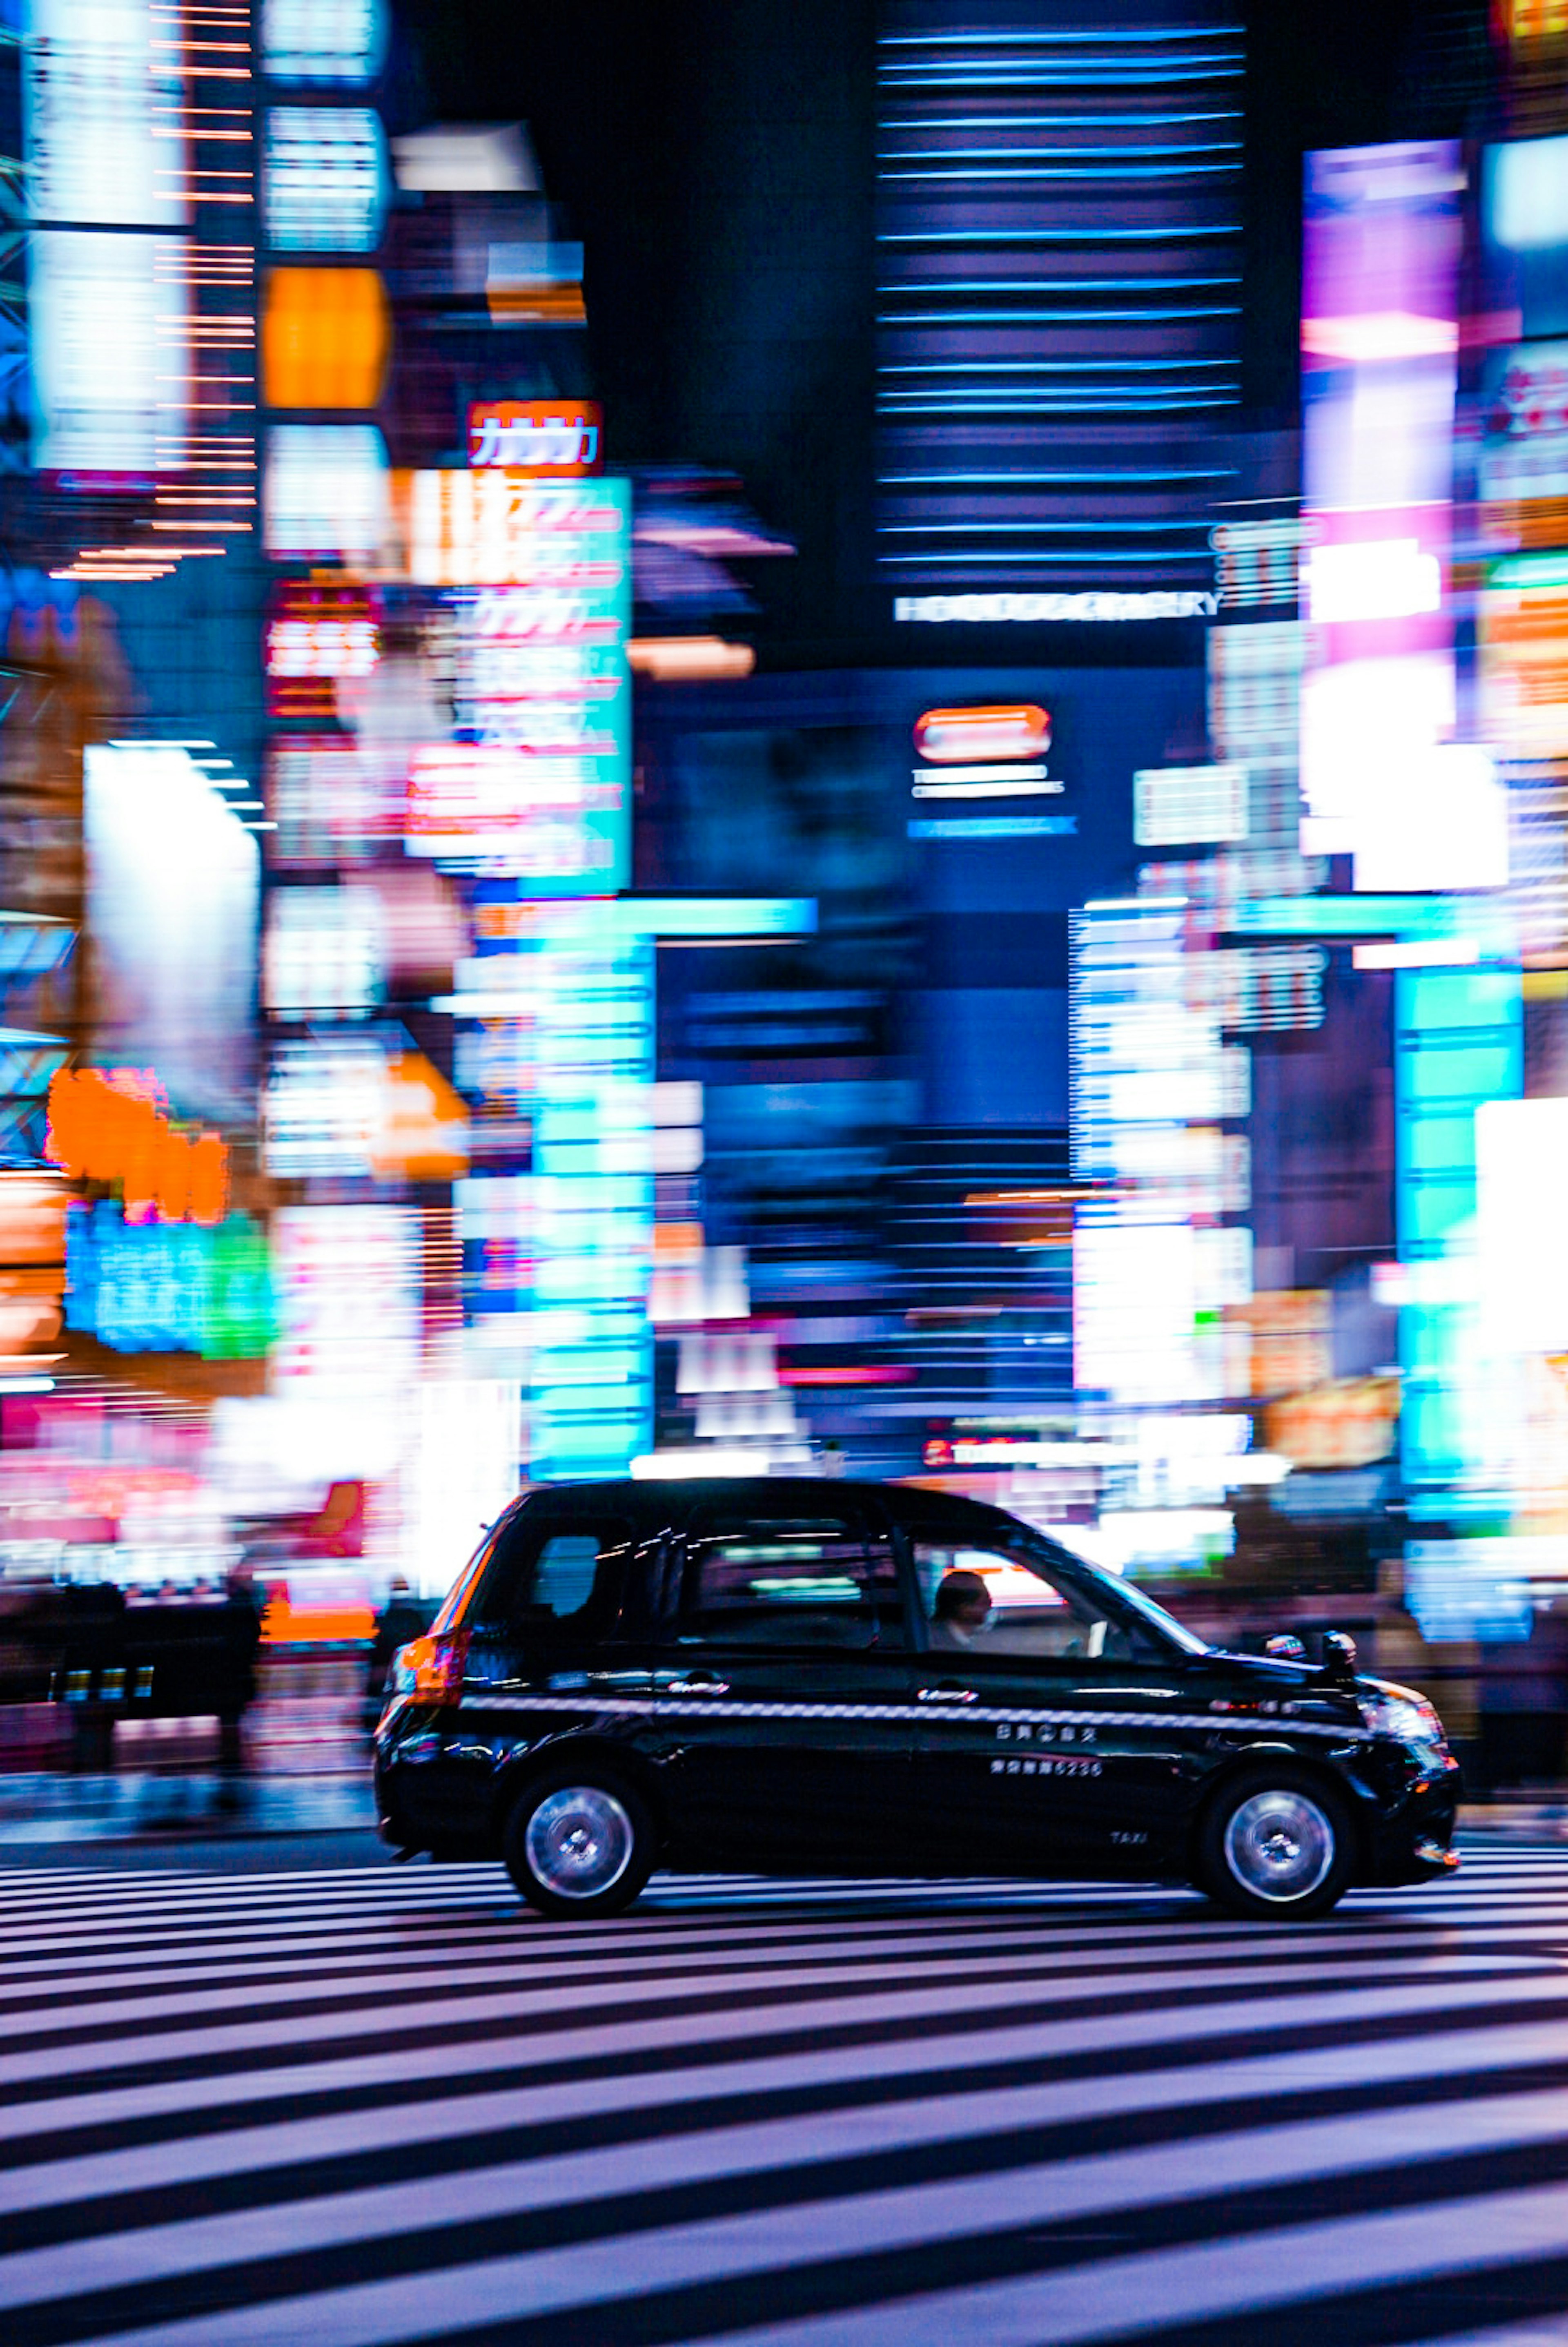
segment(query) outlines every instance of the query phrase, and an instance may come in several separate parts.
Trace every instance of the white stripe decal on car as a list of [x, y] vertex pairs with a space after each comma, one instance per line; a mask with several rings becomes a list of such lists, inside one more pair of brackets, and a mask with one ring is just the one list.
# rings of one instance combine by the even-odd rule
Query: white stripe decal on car
[[682, 1698], [656, 1696], [600, 1696], [586, 1689], [580, 1694], [513, 1695], [475, 1693], [463, 1696], [463, 1710], [585, 1713], [667, 1717], [675, 1716], [770, 1718], [815, 1718], [911, 1721], [964, 1727], [983, 1723], [1042, 1727], [1152, 1727], [1256, 1735], [1260, 1730], [1360, 1743], [1374, 1741], [1372, 1731], [1345, 1724], [1311, 1722], [1277, 1715], [1199, 1715], [1084, 1709], [1069, 1710], [989, 1706], [944, 1713], [912, 1705]]

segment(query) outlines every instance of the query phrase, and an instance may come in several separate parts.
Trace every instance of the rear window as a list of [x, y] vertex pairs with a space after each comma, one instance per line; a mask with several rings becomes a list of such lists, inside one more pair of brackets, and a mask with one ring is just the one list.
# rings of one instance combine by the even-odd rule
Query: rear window
[[830, 1517], [759, 1521], [698, 1515], [689, 1536], [677, 1636], [681, 1645], [716, 1643], [797, 1647], [850, 1648], [898, 1643], [901, 1637], [901, 1614], [895, 1567], [886, 1548], [869, 1542], [858, 1524]]
[[594, 1515], [565, 1520], [526, 1515], [514, 1522], [485, 1578], [476, 1610], [489, 1629], [515, 1633], [525, 1643], [593, 1641], [611, 1635], [620, 1612], [628, 1563], [636, 1544], [631, 1524], [619, 1517]]

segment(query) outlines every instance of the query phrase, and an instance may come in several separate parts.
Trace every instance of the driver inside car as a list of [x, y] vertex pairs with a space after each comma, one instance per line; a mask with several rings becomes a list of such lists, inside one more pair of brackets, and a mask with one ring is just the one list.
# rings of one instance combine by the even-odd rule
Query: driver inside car
[[991, 1597], [983, 1576], [972, 1571], [958, 1568], [948, 1572], [940, 1583], [933, 1601], [931, 1627], [931, 1644], [934, 1648], [961, 1649], [970, 1646], [988, 1627], [993, 1609]]

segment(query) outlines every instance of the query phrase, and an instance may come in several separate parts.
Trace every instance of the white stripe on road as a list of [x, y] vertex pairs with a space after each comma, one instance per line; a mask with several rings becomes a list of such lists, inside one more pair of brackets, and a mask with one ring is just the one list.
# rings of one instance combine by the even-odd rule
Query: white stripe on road
[[[1115, 2075], [983, 2089], [931, 2103], [917, 2094], [921, 2076], [964, 2063], [971, 2041], [942, 2040], [922, 2047], [917, 2062], [901, 2047], [846, 2048], [832, 2060], [834, 2085], [908, 2081], [910, 2096], [772, 2123], [799, 2127], [806, 2148], [775, 2151], [775, 2158], [925, 2141], [932, 2137], [926, 2111], [944, 2113], [940, 2133], [972, 2136], [1261, 2098], [1482, 2075], [1568, 2061], [1568, 2025], [1557, 2022], [1465, 2031]], [[229, 2175], [257, 2176], [270, 2168], [545, 2127], [613, 2113], [647, 2118], [709, 2100], [760, 2098], [823, 2085], [825, 2065], [818, 2056], [798, 2056], [421, 2100], [367, 2115], [355, 2110], [42, 2162], [0, 2172], [0, 2216], [73, 2204], [120, 2192], [146, 2193]]]
[[[802, 1982], [825, 1976], [826, 1959], [837, 1950], [847, 1960], [887, 1959], [891, 1970], [917, 1962], [932, 1969], [980, 1956], [991, 1963], [1029, 1959], [1043, 1971], [1165, 1968], [1196, 1957], [1248, 1959], [1265, 1946], [1271, 1955], [1364, 1956], [1376, 1952], [1416, 1965], [1450, 1952], [1453, 1933], [1436, 1926], [1357, 1932], [1341, 1925], [1289, 1931], [1275, 1926], [1260, 1942], [1256, 1926], [1216, 1923], [1179, 1929], [1044, 1932], [1025, 1924], [955, 1928], [938, 1939], [878, 1924], [860, 1933], [827, 1929], [801, 1934], [761, 1926], [735, 1940], [721, 1932], [670, 1932], [629, 1942], [617, 1936], [608, 1946], [620, 1978], [704, 1974], [718, 1978], [766, 1952], [796, 1967]], [[272, 1983], [289, 1983], [302, 1974], [351, 1990], [362, 1974], [388, 1992], [420, 1984], [409, 1968], [442, 1955], [443, 1981], [484, 1979], [481, 1965], [500, 1945], [494, 1931], [438, 1934], [412, 1946], [406, 1938], [388, 1934], [311, 1936], [280, 1952], [256, 1952], [256, 1942], [236, 1942], [243, 1956], [128, 1964], [124, 1951], [67, 1966], [29, 1966], [20, 1980], [0, 1963], [0, 2015], [14, 2034], [29, 2034], [31, 2016], [73, 2018], [87, 2011], [87, 1995], [108, 1991], [249, 1983], [246, 1993], [265, 2004]], [[511, 1954], [502, 1976], [528, 1986], [578, 1975], [583, 1956], [602, 1962], [607, 1944], [602, 1934], [573, 1947], [556, 1943]], [[1542, 1944], [1538, 1927], [1514, 1924], [1483, 1933], [1489, 1958], [1512, 1949], [1515, 1962]], [[172, 1998], [151, 2000], [149, 2012], [175, 2010]]]
[[[321, 2250], [720, 2179], [781, 2177], [830, 2159], [871, 2156], [993, 2131], [984, 2095], [949, 2097], [899, 2114], [840, 2111], [532, 2158], [135, 2229], [0, 2257], [0, 2307], [18, 2307], [257, 2260]], [[1562, 2140], [1568, 2130], [1568, 2105], [1559, 2088], [1380, 2111], [1368, 2110], [999, 2170], [952, 2181], [858, 2193], [668, 2230], [703, 2233], [713, 2250], [712, 2280], [774, 2263], [773, 2243], [780, 2224], [793, 2235], [806, 2213], [817, 2258], [866, 2254], [1185, 2201], [1225, 2193]], [[658, 2247], [663, 2231], [638, 2232], [625, 2262], [626, 2295], [640, 2292], [645, 2243]], [[1032, 2124], [1031, 2090], [1017, 2091], [1015, 2125]], [[597, 2264], [600, 2243], [585, 2244], [585, 2261]]]
[[[895, 2072], [962, 2065], [974, 2068], [1024, 2057], [1033, 2062], [1202, 2043], [1229, 2035], [1351, 2025], [1434, 2014], [1445, 2017], [1505, 1999], [1512, 2009], [1543, 2004], [1568, 2008], [1568, 1977], [1551, 1976], [1371, 1988], [1132, 2012], [954, 2032], [939, 2061], [931, 2059], [934, 2041], [924, 2034], [889, 2045]], [[91, 2088], [19, 2105], [0, 2103], [0, 2141], [179, 2112], [232, 2108], [239, 2100], [288, 2099], [386, 2085], [391, 2057], [380, 2051], [366, 2055], [308, 2061], [241, 2075], [207, 2075], [114, 2088]], [[646, 2019], [565, 2030], [534, 2042], [490, 2044], [484, 2056], [494, 2065], [546, 2067], [734, 2041], [809, 2034], [863, 2024], [868, 2015], [864, 1999], [823, 2001], [751, 2012], [695, 2013], [649, 2024]], [[413, 2038], [395, 2055], [397, 2078], [412, 2092], [423, 2079], [448, 2082], [461, 2049]], [[888, 1999], [874, 2015], [878, 2021], [918, 2022], [975, 2008], [974, 1986], [940, 1997]], [[814, 2057], [816, 2077], [827, 2083], [839, 2078], [851, 2049], [830, 2046]], [[1011, 2012], [1016, 2000], [1010, 1990], [996, 1999]]]
[[[574, 1989], [516, 1987], [511, 1993], [438, 1999], [419, 2006], [356, 2005], [265, 2021], [156, 2032], [136, 2040], [71, 2042], [69, 2016], [56, 2016], [47, 2031], [26, 2033], [68, 2039], [0, 2055], [0, 2086], [17, 2086], [71, 2075], [226, 2057], [359, 2036], [423, 2038], [441, 2029], [471, 2037], [481, 2024], [510, 2028], [535, 2063], [558, 2062], [564, 2032], [550, 2027], [528, 2037], [524, 2025], [573, 2013], [621, 2013], [629, 2006], [676, 2002], [669, 1983], [611, 1981]], [[967, 1977], [950, 1985], [889, 1992], [887, 1966], [839, 1967], [814, 1979], [820, 1987], [853, 1984], [859, 1994], [749, 2007], [738, 2015], [744, 2032], [795, 2033], [825, 2026], [921, 2019], [1003, 2007], [1014, 2012], [1029, 1999], [1029, 1982]], [[1420, 1970], [1454, 1983], [1451, 2004], [1464, 2001], [1460, 1975], [1490, 1974], [1481, 1993], [1489, 2002], [1541, 1985], [1568, 2000], [1568, 1973], [1542, 1983], [1520, 1957], [1441, 1956], [1421, 1960]], [[1374, 1962], [1247, 1967], [1247, 1985], [1257, 1989], [1381, 1980], [1389, 1963]], [[1162, 1997], [1172, 2000], [1236, 1986], [1236, 1966], [1229, 1963], [1165, 1972], [1157, 1983]], [[758, 1996], [814, 1984], [792, 1970], [777, 1968], [734, 1973], [725, 1983], [726, 1994]], [[640, 2024], [641, 2043], [665, 2043], [682, 2021], [673, 2014]], [[1067, 2000], [1063, 1983], [1045, 1981], [1035, 1987], [1039, 2003], [1055, 2011]], [[1176, 2037], [1202, 2013], [1173, 2003], [1165, 2015]], [[686, 2006], [702, 2004], [703, 1984], [699, 1977], [689, 1981]], [[706, 2035], [726, 2016], [704, 2012], [697, 2016]], [[1096, 2004], [1099, 1993], [1090, 1985], [1078, 2002]], [[105, 2020], [121, 2015], [123, 2008], [97, 2008]], [[1250, 2005], [1250, 2024], [1256, 2026], [1262, 2000]], [[148, 2017], [134, 2004], [124, 2019]], [[236, 2001], [253, 2005], [254, 1995], [241, 1991]]]
[[[1512, 2268], [1568, 2254], [1568, 2182], [1296, 2227], [1234, 2239], [1085, 2263], [1041, 2274], [883, 2302], [875, 2307], [723, 2332], [723, 2347], [1075, 2347], [1242, 2313], [1262, 2316], [1270, 2309], [1363, 2289]], [[209, 2347], [291, 2347], [315, 2334], [286, 2329], [231, 2336], [214, 2331]], [[122, 2335], [115, 2347], [196, 2347], [195, 2333], [168, 2329]], [[344, 2331], [333, 2324], [331, 2347], [370, 2347], [372, 2339], [395, 2340], [408, 2332]], [[1526, 2326], [1524, 2339], [1542, 2336], [1557, 2347], [1568, 2333]], [[1332, 2339], [1331, 2309], [1325, 2308], [1323, 2336]], [[1431, 2347], [1464, 2347], [1451, 2337]]]
[[[358, 2284], [101, 2335], [82, 2347], [285, 2347], [330, 2340], [332, 2347], [386, 2347], [443, 2333], [815, 2264], [827, 2257], [866, 2255], [1129, 2205], [1103, 2188], [1087, 2162], [840, 2201], [820, 2202], [443, 2268], [433, 2280], [440, 2300], [407, 2280]], [[879, 2307], [869, 2318], [843, 2314], [725, 2335], [726, 2347], [1052, 2347], [1299, 2300], [1305, 2276], [1310, 2294], [1568, 2252], [1568, 2182], [1413, 2209], [1359, 2216], [1108, 2260]], [[1266, 2163], [1260, 2136], [1164, 2149], [1167, 2198], [1277, 2178], [1323, 2172], [1301, 2146]], [[1411, 2112], [1380, 2135], [1388, 2158], [1421, 2158], [1430, 2113]], [[1359, 2169], [1369, 2118], [1332, 2123], [1347, 2145], [1340, 2173]], [[1147, 2157], [1110, 2154], [1109, 2166]], [[297, 2245], [282, 2232], [279, 2254]]]
[[[30, 2048], [91, 2031], [133, 2032], [140, 2025], [182, 2016], [350, 2004], [357, 2024], [383, 2030], [423, 2026], [426, 2007], [401, 2003], [430, 1991], [508, 1986], [514, 1993], [505, 2008], [519, 2015], [639, 2004], [816, 1988], [881, 1988], [951, 1971], [953, 1963], [921, 1952], [861, 1962], [857, 1961], [758, 1967], [755, 1953], [704, 1965], [684, 1955], [670, 1969], [646, 1963], [634, 1974], [618, 1966], [614, 1980], [581, 1984], [582, 1966], [523, 1970], [516, 1961], [384, 1968], [385, 1993], [365, 2011], [361, 1979], [333, 1979], [322, 1972], [260, 1987], [253, 1983], [33, 2008], [8, 2017], [7, 2043]], [[1035, 1981], [1059, 2003], [1093, 2004], [1116, 1989], [1111, 1973], [1138, 1973], [1150, 1992], [1186, 1993], [1232, 1983], [1235, 1966], [1195, 1963], [1197, 1949], [1167, 1953], [1156, 1949], [1096, 1952], [1093, 1963], [1064, 1951], [986, 1953], [985, 1969], [990, 1983], [1012, 1982], [1016, 2000], [1023, 2001]], [[1339, 1960], [1248, 1967], [1248, 1979], [1263, 1985], [1385, 1977], [1389, 1958]], [[1403, 1968], [1412, 1979], [1443, 1972], [1505, 1973], [1534, 1970], [1525, 1951], [1469, 1954], [1441, 1950], [1409, 1953]], [[250, 2045], [338, 2034], [342, 2011], [322, 2009], [275, 2025], [248, 2022], [244, 2042]], [[128, 2060], [157, 2059], [170, 2037], [180, 2043], [189, 2033], [158, 2030], [143, 2036]], [[30, 2058], [14, 2052], [0, 2057], [0, 2081], [18, 2075], [12, 2065]], [[465, 2001], [448, 1997], [445, 2010], [461, 2014]], [[282, 2030], [281, 2041], [263, 2037], [270, 2025]], [[973, 1969], [971, 1958], [958, 1960], [967, 1980]], [[80, 2051], [102, 2058], [101, 2042]]]
[[1442, 2340], [1420, 2342], [1420, 2347], [1564, 2347], [1568, 2340], [1568, 2312], [1559, 2315], [1548, 2315], [1517, 2325], [1445, 2336]]

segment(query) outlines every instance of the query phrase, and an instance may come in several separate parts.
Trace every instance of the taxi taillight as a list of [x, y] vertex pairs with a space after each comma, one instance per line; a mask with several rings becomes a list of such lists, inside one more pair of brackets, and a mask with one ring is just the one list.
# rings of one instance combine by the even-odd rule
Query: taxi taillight
[[394, 1655], [385, 1686], [388, 1696], [405, 1696], [423, 1704], [455, 1704], [461, 1693], [469, 1640], [466, 1630], [423, 1636], [401, 1647]]

